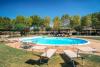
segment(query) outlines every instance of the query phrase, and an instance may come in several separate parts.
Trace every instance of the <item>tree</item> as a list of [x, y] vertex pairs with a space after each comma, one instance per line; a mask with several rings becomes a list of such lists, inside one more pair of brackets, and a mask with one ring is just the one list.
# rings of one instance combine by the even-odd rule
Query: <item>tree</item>
[[77, 16], [73, 16], [72, 15], [70, 24], [71, 28], [75, 28], [79, 26], [80, 24], [80, 16], [76, 15]]
[[13, 31], [16, 27], [16, 19], [11, 19], [11, 24]]
[[29, 26], [29, 19], [28, 19], [23, 16], [17, 16], [15, 20], [15, 29], [19, 31], [20, 31], [21, 36], [24, 35], [28, 34], [27, 33], [26, 28], [30, 27]]
[[70, 19], [70, 16], [68, 14], [64, 14], [61, 18], [61, 20], [62, 22], [67, 19]]
[[28, 27], [32, 26], [32, 23], [33, 21], [31, 17], [26, 17], [25, 20], [25, 25], [26, 23]]
[[25, 17], [23, 16], [17, 16], [16, 19], [16, 23], [25, 23]]
[[36, 27], [40, 27], [39, 26], [41, 22], [41, 17], [40, 17], [37, 15], [33, 16], [29, 16], [32, 18], [32, 25]]
[[87, 16], [85, 16], [81, 18], [81, 26], [91, 26], [92, 24], [91, 16], [89, 15]]
[[54, 21], [53, 28], [55, 30], [59, 30], [60, 28], [60, 20], [58, 16], [56, 16], [53, 21]]
[[45, 27], [49, 27], [50, 25], [50, 18], [51, 17], [47, 16], [44, 18], [44, 23]]
[[11, 27], [11, 19], [7, 17], [0, 17], [0, 28], [3, 29], [10, 29]]
[[68, 28], [70, 24], [70, 16], [67, 14], [66, 14], [62, 16], [61, 19], [61, 25], [60, 23], [61, 27], [62, 28]]
[[95, 12], [97, 13], [93, 13], [91, 14], [92, 22], [92, 26], [96, 28], [97, 30], [97, 28], [100, 29], [100, 12]]
[[[15, 20], [15, 29], [20, 30], [22, 30], [26, 27], [25, 18], [24, 16], [17, 16]], [[14, 21], [14, 20], [13, 19], [13, 21]]]

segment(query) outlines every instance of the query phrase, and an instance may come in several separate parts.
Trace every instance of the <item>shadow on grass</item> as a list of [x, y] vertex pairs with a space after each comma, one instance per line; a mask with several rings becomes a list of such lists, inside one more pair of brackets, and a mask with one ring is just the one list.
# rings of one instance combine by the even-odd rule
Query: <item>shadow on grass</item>
[[32, 65], [40, 65], [47, 64], [48, 66], [48, 60], [42, 59], [40, 64], [40, 59], [35, 60], [31, 59], [28, 60], [24, 63], [26, 63]]
[[26, 63], [32, 65], [36, 65], [34, 64], [39, 65], [40, 65], [39, 62], [39, 60], [36, 60], [30, 59], [25, 62]]
[[73, 62], [71, 61], [69, 57], [65, 56], [64, 54], [60, 54], [61, 57], [64, 61], [64, 63], [61, 63], [61, 66], [63, 67], [76, 67], [76, 65], [80, 64], [79, 63], [75, 61], [74, 60], [75, 66], [74, 66], [73, 66]]
[[30, 59], [25, 62], [26, 64], [35, 65], [39, 65], [39, 66], [44, 64], [46, 63], [40, 63], [40, 59], [35, 60], [31, 59]]

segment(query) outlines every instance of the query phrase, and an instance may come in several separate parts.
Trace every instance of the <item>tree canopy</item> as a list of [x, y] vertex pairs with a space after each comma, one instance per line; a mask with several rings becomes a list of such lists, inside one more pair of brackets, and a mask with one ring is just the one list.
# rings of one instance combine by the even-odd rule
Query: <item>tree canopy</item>
[[[21, 29], [33, 27], [35, 29], [39, 29], [37, 30], [44, 28], [46, 29], [44, 30], [50, 30], [51, 28], [53, 29], [56, 30], [58, 30], [62, 28], [61, 26], [69, 27], [68, 26], [71, 28], [76, 29], [77, 27], [77, 30], [80, 26], [80, 28], [84, 26], [90, 26], [97, 29], [100, 29], [100, 12], [94, 12], [96, 13], [87, 14], [89, 15], [81, 16], [77, 15], [71, 16], [67, 14], [62, 15], [61, 17], [58, 16], [54, 17], [52, 25], [51, 24], [50, 26], [50, 22], [52, 22], [49, 16], [43, 17], [45, 18], [38, 16], [40, 15], [28, 16], [29, 17], [21, 16], [15, 16], [17, 17], [13, 19], [8, 17], [0, 17], [0, 29], [7, 29], [12, 30], [13, 29], [17, 29], [21, 30]], [[69, 25], [66, 23], [71, 23]], [[52, 27], [53, 25], [53, 28], [52, 28]]]
[[60, 18], [57, 16], [56, 16], [53, 21], [54, 21], [53, 28], [55, 30], [59, 30], [60, 28]]
[[75, 15], [77, 16], [72, 16], [71, 19], [71, 23], [70, 24], [71, 28], [74, 28], [80, 25], [81, 23], [80, 19], [81, 19], [79, 15]]

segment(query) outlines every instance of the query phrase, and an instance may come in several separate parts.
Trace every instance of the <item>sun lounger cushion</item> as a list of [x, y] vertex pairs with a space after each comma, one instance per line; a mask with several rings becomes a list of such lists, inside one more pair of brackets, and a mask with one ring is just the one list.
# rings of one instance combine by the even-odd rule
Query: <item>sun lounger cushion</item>
[[49, 49], [40, 56], [42, 56], [50, 58], [52, 56], [53, 56], [56, 51], [56, 49]]
[[64, 53], [71, 58], [77, 57], [81, 57], [78, 55], [76, 55], [78, 54], [70, 50], [64, 50]]
[[77, 47], [79, 50], [84, 51], [96, 51], [96, 49], [89, 47]]
[[45, 46], [33, 46], [32, 49], [45, 49], [47, 47]]

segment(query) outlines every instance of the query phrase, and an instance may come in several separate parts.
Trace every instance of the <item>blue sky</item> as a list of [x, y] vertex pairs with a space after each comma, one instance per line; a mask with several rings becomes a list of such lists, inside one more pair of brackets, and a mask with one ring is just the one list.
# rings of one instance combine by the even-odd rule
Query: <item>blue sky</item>
[[6, 17], [14, 18], [19, 15], [28, 16], [34, 15], [38, 15], [42, 17], [49, 16], [52, 18], [56, 17], [54, 16], [58, 16], [60, 17], [64, 14], [75, 15], [79, 15], [83, 16], [87, 14], [100, 11], [100, 0], [0, 0], [0, 16], [8, 16]]

